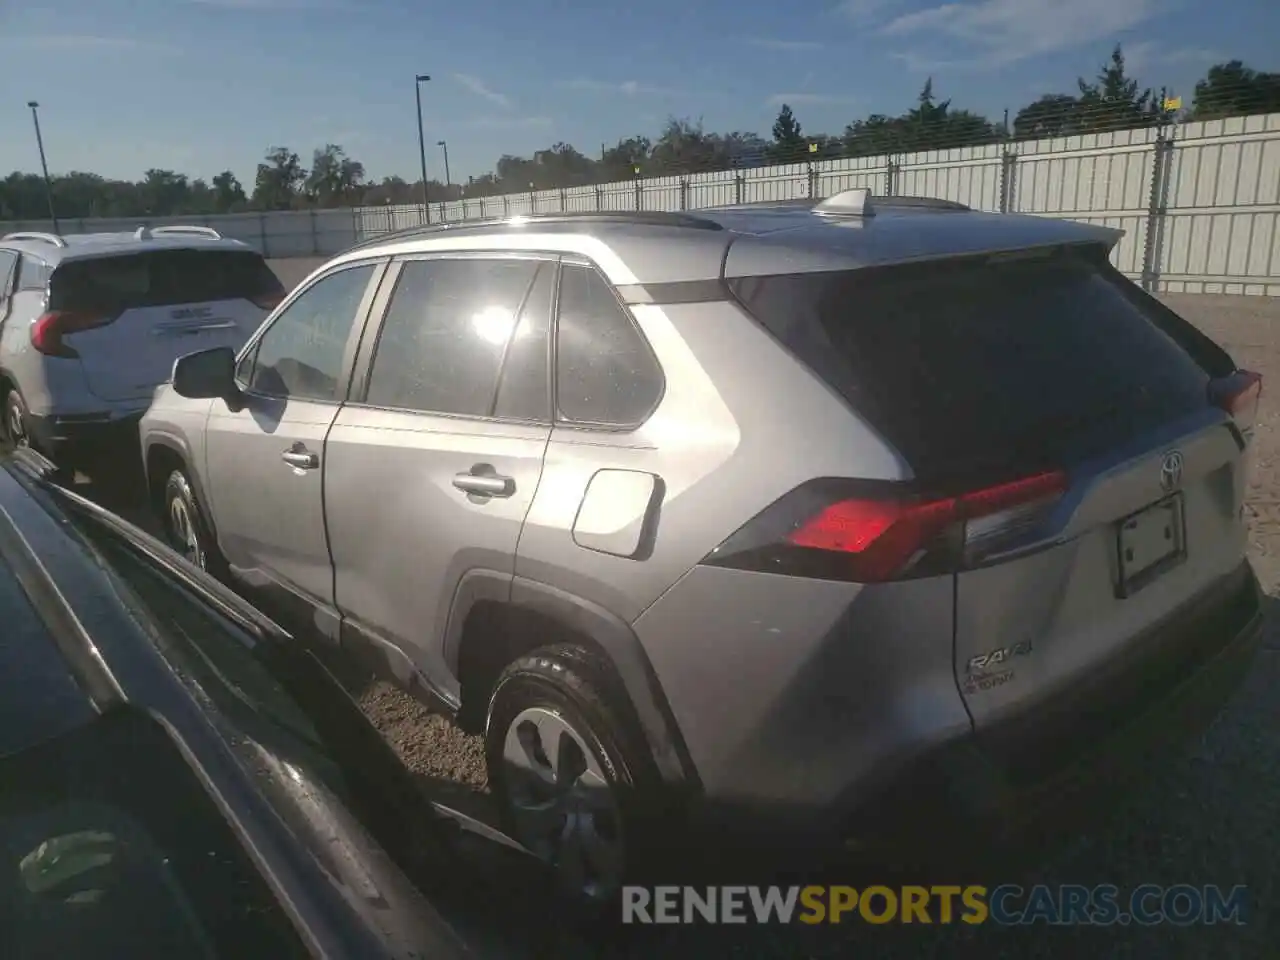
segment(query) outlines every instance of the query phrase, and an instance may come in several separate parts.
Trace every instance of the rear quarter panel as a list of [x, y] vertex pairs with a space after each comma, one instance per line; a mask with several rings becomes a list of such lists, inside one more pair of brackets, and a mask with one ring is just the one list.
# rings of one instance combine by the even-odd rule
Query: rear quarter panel
[[[517, 576], [547, 583], [601, 605], [629, 623], [722, 541], [771, 502], [807, 479], [823, 476], [902, 477], [905, 468], [898, 457], [832, 393], [729, 301], [709, 303], [632, 307], [632, 312], [663, 367], [667, 387], [657, 409], [641, 427], [627, 434], [556, 427], [548, 445], [542, 478], [522, 534], [516, 568]], [[633, 560], [584, 548], [574, 541], [572, 529], [592, 476], [602, 468], [646, 471], [659, 477], [663, 489], [649, 550]], [[641, 519], [638, 515], [616, 517], [619, 530]]]

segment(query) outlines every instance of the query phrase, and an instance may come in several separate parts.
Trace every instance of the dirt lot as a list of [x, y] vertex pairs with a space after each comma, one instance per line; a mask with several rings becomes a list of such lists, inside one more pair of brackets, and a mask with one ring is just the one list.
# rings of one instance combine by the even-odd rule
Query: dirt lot
[[[1260, 371], [1273, 388], [1264, 398], [1250, 507], [1251, 555], [1272, 602], [1267, 643], [1248, 683], [1217, 723], [1156, 781], [1138, 795], [1118, 799], [1114, 822], [1078, 837], [1059, 857], [1024, 876], [920, 878], [925, 883], [1115, 884], [1124, 892], [1142, 884], [1248, 885], [1251, 909], [1244, 927], [1114, 927], [1107, 929], [1030, 927], [1021, 929], [899, 926], [871, 927], [858, 921], [816, 930], [757, 928], [650, 928], [629, 942], [611, 944], [608, 956], [748, 957], [941, 957], [979, 955], [986, 957], [1278, 957], [1275, 936], [1280, 930], [1280, 868], [1280, 628], [1280, 509], [1280, 301], [1257, 298], [1170, 296], [1168, 302], [1226, 347], [1241, 365]], [[478, 744], [392, 689], [375, 685], [362, 696], [366, 710], [405, 759], [442, 802], [485, 815], [483, 764]], [[276, 261], [273, 266], [286, 284], [298, 283], [319, 261]]]

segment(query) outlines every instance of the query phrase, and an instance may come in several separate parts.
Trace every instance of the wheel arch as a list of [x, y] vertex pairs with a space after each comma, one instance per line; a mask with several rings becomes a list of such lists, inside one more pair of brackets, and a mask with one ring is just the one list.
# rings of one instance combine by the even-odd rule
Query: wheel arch
[[461, 691], [460, 725], [474, 727], [482, 723], [492, 685], [507, 664], [540, 647], [563, 642], [574, 643], [592, 653], [636, 723], [664, 783], [685, 793], [701, 790], [695, 767], [656, 675], [636, 634], [626, 622], [594, 602], [541, 582], [490, 571], [474, 571], [460, 582], [450, 612], [444, 638], [443, 656]]
[[194, 469], [189, 446], [183, 438], [167, 433], [149, 435], [145, 440], [142, 458], [145, 484], [150, 503], [157, 508], [164, 490], [163, 486], [171, 469], [181, 469], [186, 475], [198, 500], [203, 520], [216, 541], [216, 529], [210, 508], [210, 502], [203, 487], [199, 471]]

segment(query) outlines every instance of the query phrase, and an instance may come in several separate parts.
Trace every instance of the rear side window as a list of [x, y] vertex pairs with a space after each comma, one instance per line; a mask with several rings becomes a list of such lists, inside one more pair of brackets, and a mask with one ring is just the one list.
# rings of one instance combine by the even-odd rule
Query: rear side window
[[742, 279], [731, 284], [740, 300], [768, 330], [839, 393], [895, 446], [921, 478], [1066, 465], [1073, 460], [1102, 452], [1138, 432], [1203, 407], [1209, 375], [1125, 289], [1126, 280], [1083, 254], [1061, 252], [1027, 259], [982, 258], [855, 271]]
[[368, 404], [421, 412], [475, 416], [490, 415], [507, 346], [541, 263], [528, 259], [466, 258], [412, 261], [405, 262], [386, 315], [371, 366], [367, 399]]
[[279, 281], [260, 255], [253, 251], [177, 249], [68, 261], [53, 272], [51, 291], [52, 309], [110, 311], [243, 299], [266, 304], [278, 299], [283, 291]]
[[603, 277], [592, 267], [565, 263], [562, 270], [557, 331], [557, 401], [559, 418], [573, 423], [614, 427], [634, 427], [644, 421], [660, 400], [664, 385], [661, 371], [646, 341]]
[[0, 300], [8, 295], [11, 289], [10, 282], [17, 263], [17, 255], [10, 251], [0, 250]]
[[16, 290], [44, 292], [49, 283], [51, 270], [47, 263], [29, 255], [23, 255], [18, 259], [16, 280], [14, 286]]

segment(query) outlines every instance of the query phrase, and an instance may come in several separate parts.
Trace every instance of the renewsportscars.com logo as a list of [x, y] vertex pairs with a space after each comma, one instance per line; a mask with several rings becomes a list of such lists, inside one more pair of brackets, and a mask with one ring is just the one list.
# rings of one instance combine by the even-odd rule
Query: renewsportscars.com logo
[[871, 885], [860, 889], [850, 886], [758, 887], [754, 886], [688, 887], [624, 887], [622, 893], [622, 922], [634, 924], [787, 924], [795, 922], [814, 925], [847, 922], [921, 924], [971, 924], [1078, 926], [1151, 925], [1166, 923], [1183, 926], [1245, 923], [1247, 888], [1241, 885], [1226, 890], [1217, 886], [1144, 884], [1124, 894], [1117, 885], [1074, 885], [998, 886], [962, 885], [902, 886]]

